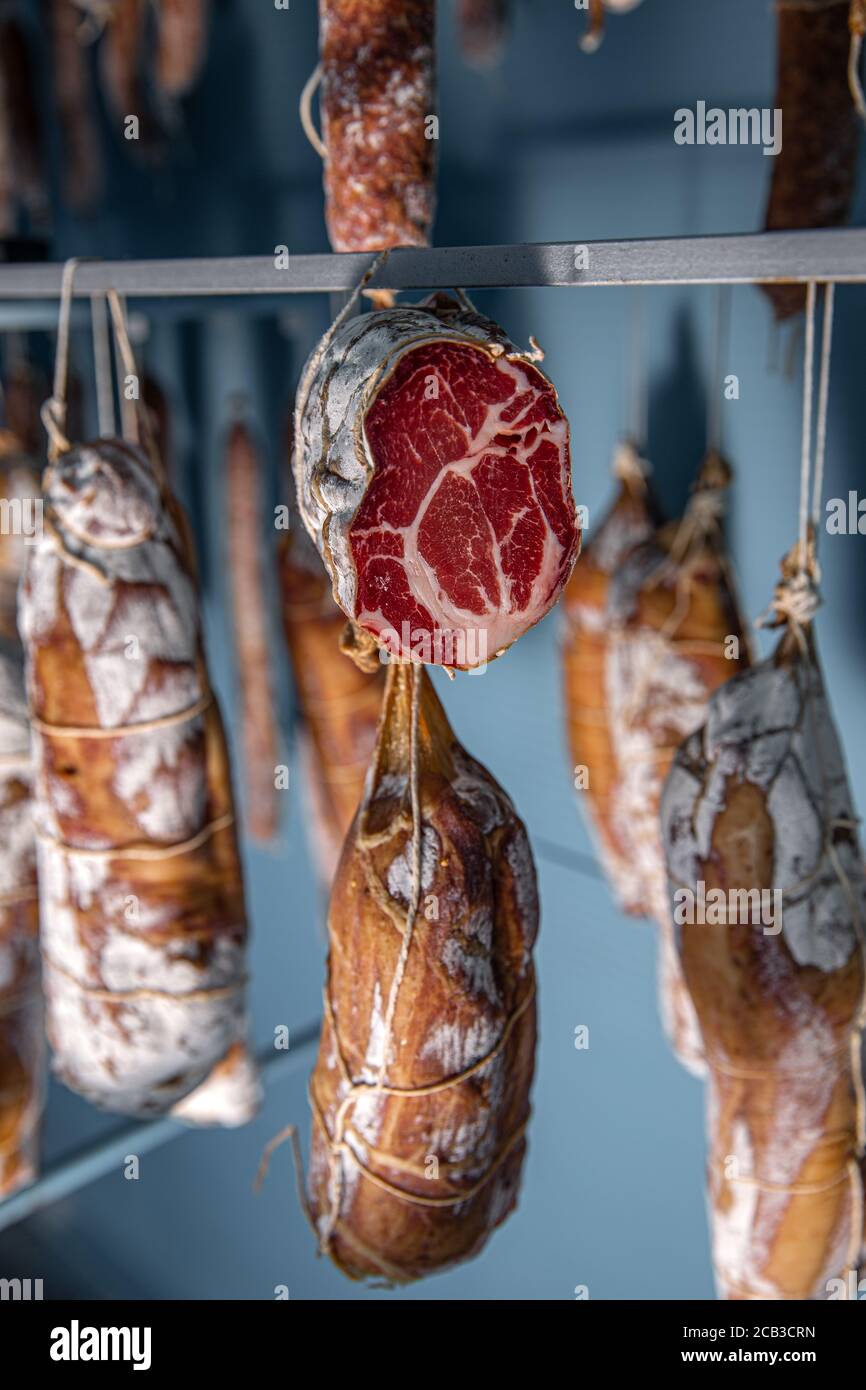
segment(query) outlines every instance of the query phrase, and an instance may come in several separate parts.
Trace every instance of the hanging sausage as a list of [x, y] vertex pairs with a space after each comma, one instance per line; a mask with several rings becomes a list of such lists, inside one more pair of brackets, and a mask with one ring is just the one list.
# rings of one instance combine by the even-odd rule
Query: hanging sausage
[[252, 838], [264, 842], [272, 840], [278, 828], [277, 789], [275, 784], [278, 744], [271, 664], [271, 648], [263, 557], [263, 475], [261, 454], [250, 429], [242, 419], [236, 419], [229, 428], [225, 446], [228, 547], [236, 670], [240, 688], [241, 742], [243, 757], [246, 825]]
[[[20, 596], [19, 621], [27, 658], [27, 685], [34, 731], [35, 784], [43, 971], [55, 1070], [73, 1088], [107, 1109], [138, 1115], [161, 1113], [190, 1093], [245, 1034], [245, 909], [225, 740], [203, 655], [196, 577], [186, 519], [168, 490], [159, 462], [135, 444], [111, 438], [75, 447], [64, 434], [63, 382], [59, 381], [47, 411], [51, 460], [43, 475], [44, 525], [29, 553]], [[134, 369], [117, 297], [109, 294], [125, 365]], [[61, 311], [61, 343], [71, 288], [71, 267], [67, 265]]]
[[376, 250], [401, 245], [425, 245], [429, 239], [435, 204], [434, 178], [437, 142], [434, 69], [435, 0], [319, 0], [321, 73], [320, 99], [325, 158], [326, 221], [334, 251]]
[[[838, 226], [848, 221], [854, 191], [859, 139], [859, 122], [849, 83], [850, 32], [848, 0], [838, 0], [834, 3], [805, 4], [800, 0], [782, 0], [776, 5], [778, 32], [776, 109], [781, 109], [783, 134], [781, 150], [773, 161], [773, 173], [765, 220], [766, 231]], [[805, 285], [764, 284], [778, 320], [785, 320], [803, 309], [806, 297]], [[850, 11], [854, 17], [861, 2], [856, 0]]]

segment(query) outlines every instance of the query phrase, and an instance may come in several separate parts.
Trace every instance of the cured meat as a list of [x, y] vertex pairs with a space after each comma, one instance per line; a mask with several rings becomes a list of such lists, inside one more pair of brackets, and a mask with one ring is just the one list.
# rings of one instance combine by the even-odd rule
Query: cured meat
[[39, 979], [38, 926], [35, 849], [32, 821], [30, 738], [23, 692], [21, 649], [5, 637], [0, 638], [0, 1199], [37, 1177], [39, 1125], [43, 1099], [45, 1059], [43, 1010]]
[[275, 781], [278, 747], [271, 667], [271, 645], [262, 558], [263, 536], [263, 511], [261, 459], [248, 427], [238, 420], [230, 428], [226, 444], [228, 543], [236, 668], [240, 685], [246, 824], [253, 838], [266, 842], [274, 838], [278, 823], [277, 791]]
[[[0, 1199], [35, 1178], [38, 1165], [39, 1123], [43, 1100], [46, 1053], [39, 966], [35, 839], [32, 820], [32, 768], [29, 731], [23, 685], [23, 654], [18, 637], [16, 618], [16, 590], [27, 547], [21, 527], [9, 526], [0, 537]], [[8, 516], [14, 521], [13, 506], [29, 507], [39, 494], [38, 475], [13, 434], [0, 431], [0, 496], [10, 505]], [[21, 517], [32, 528], [36, 514], [22, 510]]]
[[429, 123], [436, 110], [434, 60], [435, 0], [319, 0], [321, 73], [320, 103], [326, 156], [324, 173], [327, 227], [333, 249], [339, 252], [376, 250], [403, 245], [423, 245], [428, 242], [435, 206], [434, 178], [437, 141]]
[[662, 1017], [675, 1054], [693, 1073], [702, 1071], [700, 1036], [671, 941], [665, 865], [657, 815], [662, 788], [678, 744], [702, 722], [709, 694], [749, 662], [749, 644], [726, 562], [719, 523], [722, 499], [731, 471], [716, 454], [707, 456], [683, 520], [663, 526], [649, 540], [635, 544], [653, 516], [634, 468], [628, 469], [622, 493], [594, 541], [585, 577], [582, 564], [570, 585], [564, 665], [573, 762], [589, 769], [589, 786], [581, 793], [594, 824], [603, 865], [623, 911], [656, 919], [659, 926], [659, 992]]
[[[773, 161], [772, 180], [765, 221], [767, 231], [839, 226], [848, 220], [854, 191], [860, 128], [848, 81], [849, 45], [848, 0], [839, 0], [836, 4], [778, 6], [777, 88], [774, 106], [781, 110], [784, 136], [781, 151]], [[785, 320], [805, 308], [805, 285], [762, 285], [773, 306], [777, 320]]]
[[444, 1269], [475, 1254], [516, 1203], [525, 1147], [536, 1033], [532, 950], [539, 922], [535, 870], [525, 830], [503, 790], [456, 741], [424, 669], [392, 664], [388, 670], [382, 720], [362, 803], [347, 840], [334, 884], [329, 915], [330, 950], [325, 1022], [311, 1089], [313, 1136], [308, 1188], [310, 1212], [323, 1250], [352, 1278], [376, 1275], [400, 1284]]
[[211, 1073], [201, 1085], [172, 1108], [172, 1117], [187, 1124], [202, 1127], [236, 1128], [245, 1125], [253, 1119], [261, 1104], [263, 1092], [258, 1070], [243, 1042], [237, 1041], [232, 1044], [224, 1058], [216, 1064]]
[[[0, 141], [9, 184], [9, 198], [28, 212], [30, 220], [38, 224], [47, 217], [48, 200], [43, 161], [42, 136], [31, 51], [25, 30], [14, 16], [0, 16], [0, 124], [3, 128]], [[6, 200], [0, 191], [0, 205]]]
[[[587, 771], [589, 784], [579, 792], [579, 802], [586, 809], [608, 878], [617, 893], [631, 862], [631, 848], [626, 837], [626, 826], [619, 813], [621, 770], [609, 713], [608, 668], [612, 640], [609, 610], [611, 584], [630, 552], [653, 536], [660, 518], [648, 484], [648, 467], [629, 443], [619, 445], [613, 466], [619, 489], [612, 508], [594, 531], [565, 589], [562, 602], [564, 618], [562, 660], [568, 744], [575, 779]], [[644, 916], [647, 908], [630, 884], [623, 903], [627, 910]]]
[[710, 698], [705, 726], [690, 736], [676, 756], [661, 807], [679, 954], [703, 1034], [708, 1068], [709, 1195], [715, 1268], [720, 1296], [729, 1299], [824, 1299], [834, 1278], [845, 1280], [857, 1261], [862, 1229], [863, 1187], [858, 1164], [863, 1144], [859, 1033], [863, 1022], [864, 874], [852, 801], [811, 632], [792, 624], [769, 659], [736, 677]]
[[43, 969], [55, 1069], [67, 1084], [104, 1108], [139, 1115], [163, 1112], [194, 1089], [245, 1033], [245, 910], [225, 741], [202, 650], [197, 592], [186, 520], [139, 448], [109, 438], [63, 452], [43, 475], [46, 523], [38, 543], [29, 547], [18, 615], [27, 655], [27, 682], [35, 735], [35, 780]]
[[161, 90], [169, 97], [182, 97], [190, 91], [199, 76], [205, 60], [207, 48], [209, 13], [209, 0], [159, 0], [157, 19], [156, 79]]
[[17, 590], [28, 547], [27, 536], [38, 530], [38, 510], [41, 494], [38, 473], [34, 464], [24, 451], [17, 435], [0, 429], [0, 495], [5, 501], [11, 523], [0, 536], [0, 636], [14, 643], [18, 642], [17, 613]]
[[415, 307], [399, 307], [349, 319], [323, 340], [307, 365], [299, 393], [294, 457], [300, 513], [326, 564], [338, 603], [358, 627], [394, 656], [460, 668], [478, 666], [500, 654], [554, 605], [571, 571], [580, 543], [570, 483], [568, 426], [552, 386], [540, 369], [469, 305], [440, 294]]
[[374, 746], [384, 687], [384, 666], [373, 672], [364, 672], [339, 649], [346, 618], [332, 599], [330, 586], [319, 556], [304, 532], [292, 532], [280, 548], [279, 567], [284, 629], [303, 726], [303, 759], [312, 808], [312, 832], [319, 865], [325, 882], [331, 884], [342, 846], [361, 799], [366, 772]]
[[103, 171], [99, 137], [94, 117], [85, 54], [79, 34], [81, 19], [73, 0], [47, 0], [52, 38], [54, 99], [57, 107], [62, 157], [62, 184], [65, 201], [74, 211], [85, 212], [91, 209], [101, 194]]
[[[133, 156], [154, 160], [161, 152], [163, 133], [153, 107], [145, 73], [147, 50], [148, 0], [115, 0], [106, 18], [105, 29], [99, 44], [99, 67], [101, 82], [111, 122], [126, 152]], [[128, 138], [126, 121], [132, 116], [138, 119], [138, 132], [136, 138]]]
[[493, 67], [500, 61], [508, 34], [510, 5], [509, 0], [456, 0], [457, 18], [463, 56], [469, 65], [482, 70]]

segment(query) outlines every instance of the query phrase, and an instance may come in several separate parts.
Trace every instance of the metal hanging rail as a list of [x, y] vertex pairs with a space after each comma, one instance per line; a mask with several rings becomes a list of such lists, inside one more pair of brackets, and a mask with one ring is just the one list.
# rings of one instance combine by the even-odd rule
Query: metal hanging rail
[[[458, 285], [469, 288], [628, 285], [718, 284], [825, 281], [866, 283], [866, 228], [633, 240], [396, 249], [371, 281], [371, 287], [403, 290]], [[75, 276], [74, 295], [86, 296], [113, 288], [130, 297], [266, 295], [348, 291], [355, 287], [372, 260], [370, 254], [289, 255], [287, 268], [277, 268], [274, 256], [123, 261], [82, 261]], [[60, 295], [62, 264], [0, 264], [0, 300], [55, 299]]]

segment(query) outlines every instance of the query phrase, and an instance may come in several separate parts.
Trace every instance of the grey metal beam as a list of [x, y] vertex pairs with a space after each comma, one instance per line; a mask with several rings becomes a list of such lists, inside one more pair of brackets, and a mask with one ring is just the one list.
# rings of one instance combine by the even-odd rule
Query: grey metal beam
[[[704, 237], [443, 248], [396, 249], [370, 283], [375, 287], [402, 290], [458, 285], [470, 288], [557, 286], [705, 284], [815, 281], [866, 282], [866, 229], [833, 229]], [[83, 296], [113, 288], [131, 298], [222, 296], [351, 291], [372, 261], [370, 254], [291, 255], [288, 269], [276, 269], [272, 256], [173, 260], [83, 261], [75, 276], [74, 294]], [[63, 267], [59, 264], [7, 264], [0, 266], [0, 299], [57, 299]]]
[[[123, 1125], [114, 1132], [61, 1159], [32, 1184], [0, 1203], [0, 1231], [73, 1194], [82, 1188], [111, 1172], [120, 1170], [127, 1155], [150, 1152], [182, 1134], [190, 1132], [190, 1128], [166, 1116], [158, 1120]], [[269, 1087], [291, 1075], [307, 1062], [319, 1039], [320, 1021], [292, 1031], [290, 1050], [283, 1052], [269, 1050], [259, 1058], [263, 1083]]]

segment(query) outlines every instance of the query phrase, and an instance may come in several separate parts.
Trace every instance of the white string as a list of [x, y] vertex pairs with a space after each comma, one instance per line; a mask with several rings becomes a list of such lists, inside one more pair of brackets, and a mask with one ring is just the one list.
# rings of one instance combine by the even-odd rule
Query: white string
[[825, 462], [829, 389], [829, 381], [832, 341], [835, 285], [831, 282], [825, 286], [824, 305], [816, 429], [815, 457], [812, 502], [812, 521], [816, 538], [819, 528], [823, 491], [823, 481]]
[[630, 436], [639, 451], [645, 451], [648, 425], [648, 385], [645, 355], [645, 289], [641, 285], [632, 290], [631, 309], [631, 347], [629, 373], [630, 419]]
[[[138, 378], [137, 369], [128, 334], [126, 319], [125, 300], [113, 289], [108, 291], [107, 297], [114, 325], [115, 365], [118, 387], [123, 438], [128, 443], [138, 444], [140, 439], [135, 399], [129, 399], [126, 394], [126, 378], [130, 376]], [[140, 390], [140, 384], [137, 380], [137, 389]]]
[[115, 419], [107, 300], [104, 294], [93, 294], [91, 298], [91, 316], [97, 404], [98, 433], [100, 438], [114, 437], [116, 428]]
[[707, 415], [707, 453], [722, 451], [722, 400], [721, 381], [728, 352], [730, 317], [730, 285], [720, 284], [716, 286], [714, 309], [714, 340], [712, 374]]
[[799, 535], [799, 568], [802, 573], [807, 569], [807, 550], [809, 511], [809, 487], [812, 435], [813, 362], [816, 296], [816, 281], [809, 281], [807, 289], [802, 414]]

